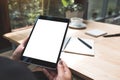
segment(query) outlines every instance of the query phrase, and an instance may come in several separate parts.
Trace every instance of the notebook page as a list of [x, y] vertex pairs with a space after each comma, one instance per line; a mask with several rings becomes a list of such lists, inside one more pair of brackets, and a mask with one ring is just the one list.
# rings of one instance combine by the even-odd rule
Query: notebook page
[[75, 37], [73, 39], [72, 37], [64, 50], [64, 52], [74, 53], [84, 55], [89, 55], [87, 56], [91, 55], [89, 56], [94, 56], [94, 41], [90, 39], [81, 39], [83, 40], [88, 44], [93, 47], [91, 48], [93, 49], [91, 49], [84, 44]]

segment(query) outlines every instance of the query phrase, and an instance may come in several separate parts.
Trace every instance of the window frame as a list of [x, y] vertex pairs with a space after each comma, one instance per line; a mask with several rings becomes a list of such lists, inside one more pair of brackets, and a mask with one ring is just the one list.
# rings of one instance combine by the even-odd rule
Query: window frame
[[[116, 5], [115, 10], [116, 8], [115, 12], [115, 15], [110, 16], [106, 16], [107, 12], [107, 11], [109, 0], [103, 0], [102, 12], [101, 17], [102, 15], [102, 18], [95, 21], [98, 21], [105, 22], [105, 19], [107, 19], [118, 16], [119, 15], [120, 15], [120, 0], [118, 0], [116, 1]], [[119, 8], [117, 9], [118, 6]]]

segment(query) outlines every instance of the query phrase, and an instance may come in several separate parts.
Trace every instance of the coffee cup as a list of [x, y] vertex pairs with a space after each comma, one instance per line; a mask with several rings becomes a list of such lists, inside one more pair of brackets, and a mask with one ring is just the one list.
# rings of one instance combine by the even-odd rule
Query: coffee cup
[[84, 25], [83, 20], [82, 18], [72, 17], [70, 20], [71, 22], [69, 26], [72, 27], [77, 28], [81, 28], [85, 27], [85, 23]]

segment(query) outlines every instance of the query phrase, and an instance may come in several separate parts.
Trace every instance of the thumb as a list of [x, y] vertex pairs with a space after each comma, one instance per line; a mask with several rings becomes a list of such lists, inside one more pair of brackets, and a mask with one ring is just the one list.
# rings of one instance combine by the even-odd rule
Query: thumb
[[58, 76], [65, 75], [63, 74], [64, 72], [64, 68], [62, 64], [62, 61], [59, 61], [57, 66]]

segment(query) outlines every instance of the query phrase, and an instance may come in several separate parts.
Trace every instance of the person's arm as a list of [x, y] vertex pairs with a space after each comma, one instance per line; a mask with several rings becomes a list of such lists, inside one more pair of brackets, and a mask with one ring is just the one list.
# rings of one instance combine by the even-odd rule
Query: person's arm
[[71, 71], [70, 70], [65, 63], [66, 62], [60, 61], [59, 62], [57, 66], [57, 73], [56, 73], [52, 71], [46, 70], [48, 69], [43, 69], [43, 71], [49, 79], [50, 80], [72, 80]]
[[15, 50], [12, 55], [11, 58], [13, 60], [19, 61], [23, 50], [26, 43], [28, 39], [27, 37]]

